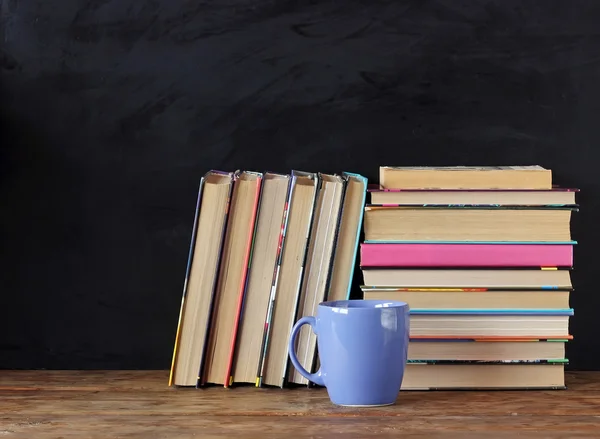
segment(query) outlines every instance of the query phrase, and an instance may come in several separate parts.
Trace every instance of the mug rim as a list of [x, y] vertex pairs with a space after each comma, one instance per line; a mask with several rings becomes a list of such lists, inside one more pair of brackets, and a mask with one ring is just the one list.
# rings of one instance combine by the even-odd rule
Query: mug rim
[[[319, 303], [319, 307], [330, 309], [346, 309], [367, 311], [368, 310], [373, 310], [403, 308], [408, 307], [408, 303], [402, 301], [386, 300], [364, 299], [349, 299], [345, 300], [340, 300], [326, 301]], [[357, 307], [340, 306], [340, 304], [346, 304], [348, 303], [352, 303], [361, 304], [368, 303], [376, 306], [356, 306]], [[387, 305], [385, 306], [377, 306], [378, 305]]]

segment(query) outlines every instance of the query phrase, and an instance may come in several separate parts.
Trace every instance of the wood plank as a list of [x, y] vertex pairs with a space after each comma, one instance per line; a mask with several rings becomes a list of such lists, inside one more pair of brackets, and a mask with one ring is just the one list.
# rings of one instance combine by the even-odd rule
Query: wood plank
[[526, 433], [543, 433], [538, 437], [574, 437], [578, 434], [591, 436], [598, 431], [600, 423], [583, 416], [522, 417], [516, 416], [508, 423], [504, 417], [490, 416], [439, 416], [435, 418], [420, 416], [406, 418], [370, 417], [336, 417], [332, 418], [312, 417], [285, 417], [267, 422], [265, 418], [256, 416], [231, 418], [223, 416], [207, 417], [196, 417], [163, 415], [150, 418], [129, 415], [113, 416], [97, 415], [84, 422], [81, 416], [32, 417], [24, 421], [16, 421], [0, 418], [0, 436], [9, 438], [11, 434], [28, 434], [37, 439], [56, 438], [99, 437], [103, 434], [107, 437], [147, 438], [170, 437], [178, 438], [187, 437], [259, 437], [263, 435], [275, 435], [280, 437], [291, 434], [295, 437], [395, 437], [408, 434], [465, 433], [471, 434], [496, 433], [508, 436], [518, 434], [520, 438]]
[[324, 389], [257, 389], [252, 387], [193, 389], [176, 389], [167, 387], [167, 372], [161, 371], [1, 371], [0, 376], [0, 437], [46, 439], [59, 437], [68, 438], [124, 437], [133, 438], [208, 438], [224, 436], [249, 437], [283, 436], [291, 434], [295, 437], [380, 437], [469, 437], [515, 437], [575, 438], [592, 436], [600, 430], [600, 372], [568, 373], [569, 391], [507, 391], [401, 392], [396, 405], [369, 409], [345, 408], [332, 405]]
[[[61, 389], [70, 391], [79, 390], [103, 390], [124, 391], [138, 390], [151, 391], [170, 391], [174, 389], [167, 386], [169, 372], [161, 370], [155, 371], [142, 371], [130, 370], [120, 371], [104, 370], [76, 371], [20, 370], [0, 371], [0, 390], [22, 390]], [[600, 372], [588, 371], [580, 371], [576, 372], [565, 372], [566, 383], [570, 390], [583, 390], [600, 391]], [[182, 388], [176, 390], [187, 391], [197, 391], [197, 389], [189, 388]], [[247, 386], [245, 388], [255, 389]]]
[[395, 406], [364, 409], [339, 407], [331, 404], [324, 390], [295, 390], [287, 392], [245, 390], [240, 392], [212, 389], [194, 394], [184, 393], [160, 394], [155, 393], [151, 395], [132, 392], [121, 392], [117, 394], [110, 392], [42, 392], [17, 395], [0, 392], [1, 406], [6, 403], [24, 415], [49, 414], [74, 415], [86, 410], [94, 413], [101, 412], [108, 415], [119, 415], [123, 410], [145, 416], [152, 416], [164, 414], [238, 416], [363, 416], [367, 417], [390, 416], [409, 416], [414, 415], [435, 416], [441, 413], [450, 416], [458, 416], [475, 413], [483, 415], [506, 415], [510, 414], [558, 416], [563, 415], [600, 415], [600, 395], [589, 392], [530, 392], [413, 392], [401, 394]]

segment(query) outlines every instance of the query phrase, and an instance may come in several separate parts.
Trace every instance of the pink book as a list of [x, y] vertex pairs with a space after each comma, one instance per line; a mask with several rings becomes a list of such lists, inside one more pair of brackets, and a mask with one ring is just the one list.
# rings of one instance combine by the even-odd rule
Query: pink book
[[573, 261], [573, 242], [554, 244], [468, 244], [410, 243], [367, 243], [361, 244], [361, 267], [572, 267]]

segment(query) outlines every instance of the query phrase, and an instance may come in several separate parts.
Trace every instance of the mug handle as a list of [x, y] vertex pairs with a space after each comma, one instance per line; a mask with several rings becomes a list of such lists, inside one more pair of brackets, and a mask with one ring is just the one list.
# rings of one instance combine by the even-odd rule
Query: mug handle
[[320, 386], [325, 386], [321, 371], [321, 366], [316, 373], [309, 373], [300, 363], [297, 358], [295, 351], [295, 344], [296, 338], [301, 328], [305, 324], [309, 324], [315, 334], [317, 334], [316, 327], [316, 319], [312, 316], [305, 316], [296, 322], [291, 332], [288, 349], [290, 358], [293, 365], [298, 371], [303, 376], [310, 381]]

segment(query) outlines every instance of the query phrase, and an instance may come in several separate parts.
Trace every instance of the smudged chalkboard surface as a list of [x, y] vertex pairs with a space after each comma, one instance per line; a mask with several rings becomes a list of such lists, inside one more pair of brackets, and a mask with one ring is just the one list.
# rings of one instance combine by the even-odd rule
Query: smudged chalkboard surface
[[0, 290], [4, 299], [0, 330], [0, 368], [167, 368], [170, 363], [199, 177], [209, 169], [355, 171], [377, 182], [379, 165], [486, 165], [539, 164], [552, 169], [556, 183], [580, 188], [581, 213], [575, 214], [572, 231], [577, 240], [572, 305], [576, 311], [570, 330], [576, 336], [566, 352], [574, 369], [600, 369], [600, 340], [595, 336], [600, 297], [596, 291], [595, 250], [598, 246], [600, 110], [600, 4], [596, 1], [465, 1], [445, 0], [383, 1], [278, 1], [90, 0], [84, 1], [0, 0], [0, 77], [1, 83]]

